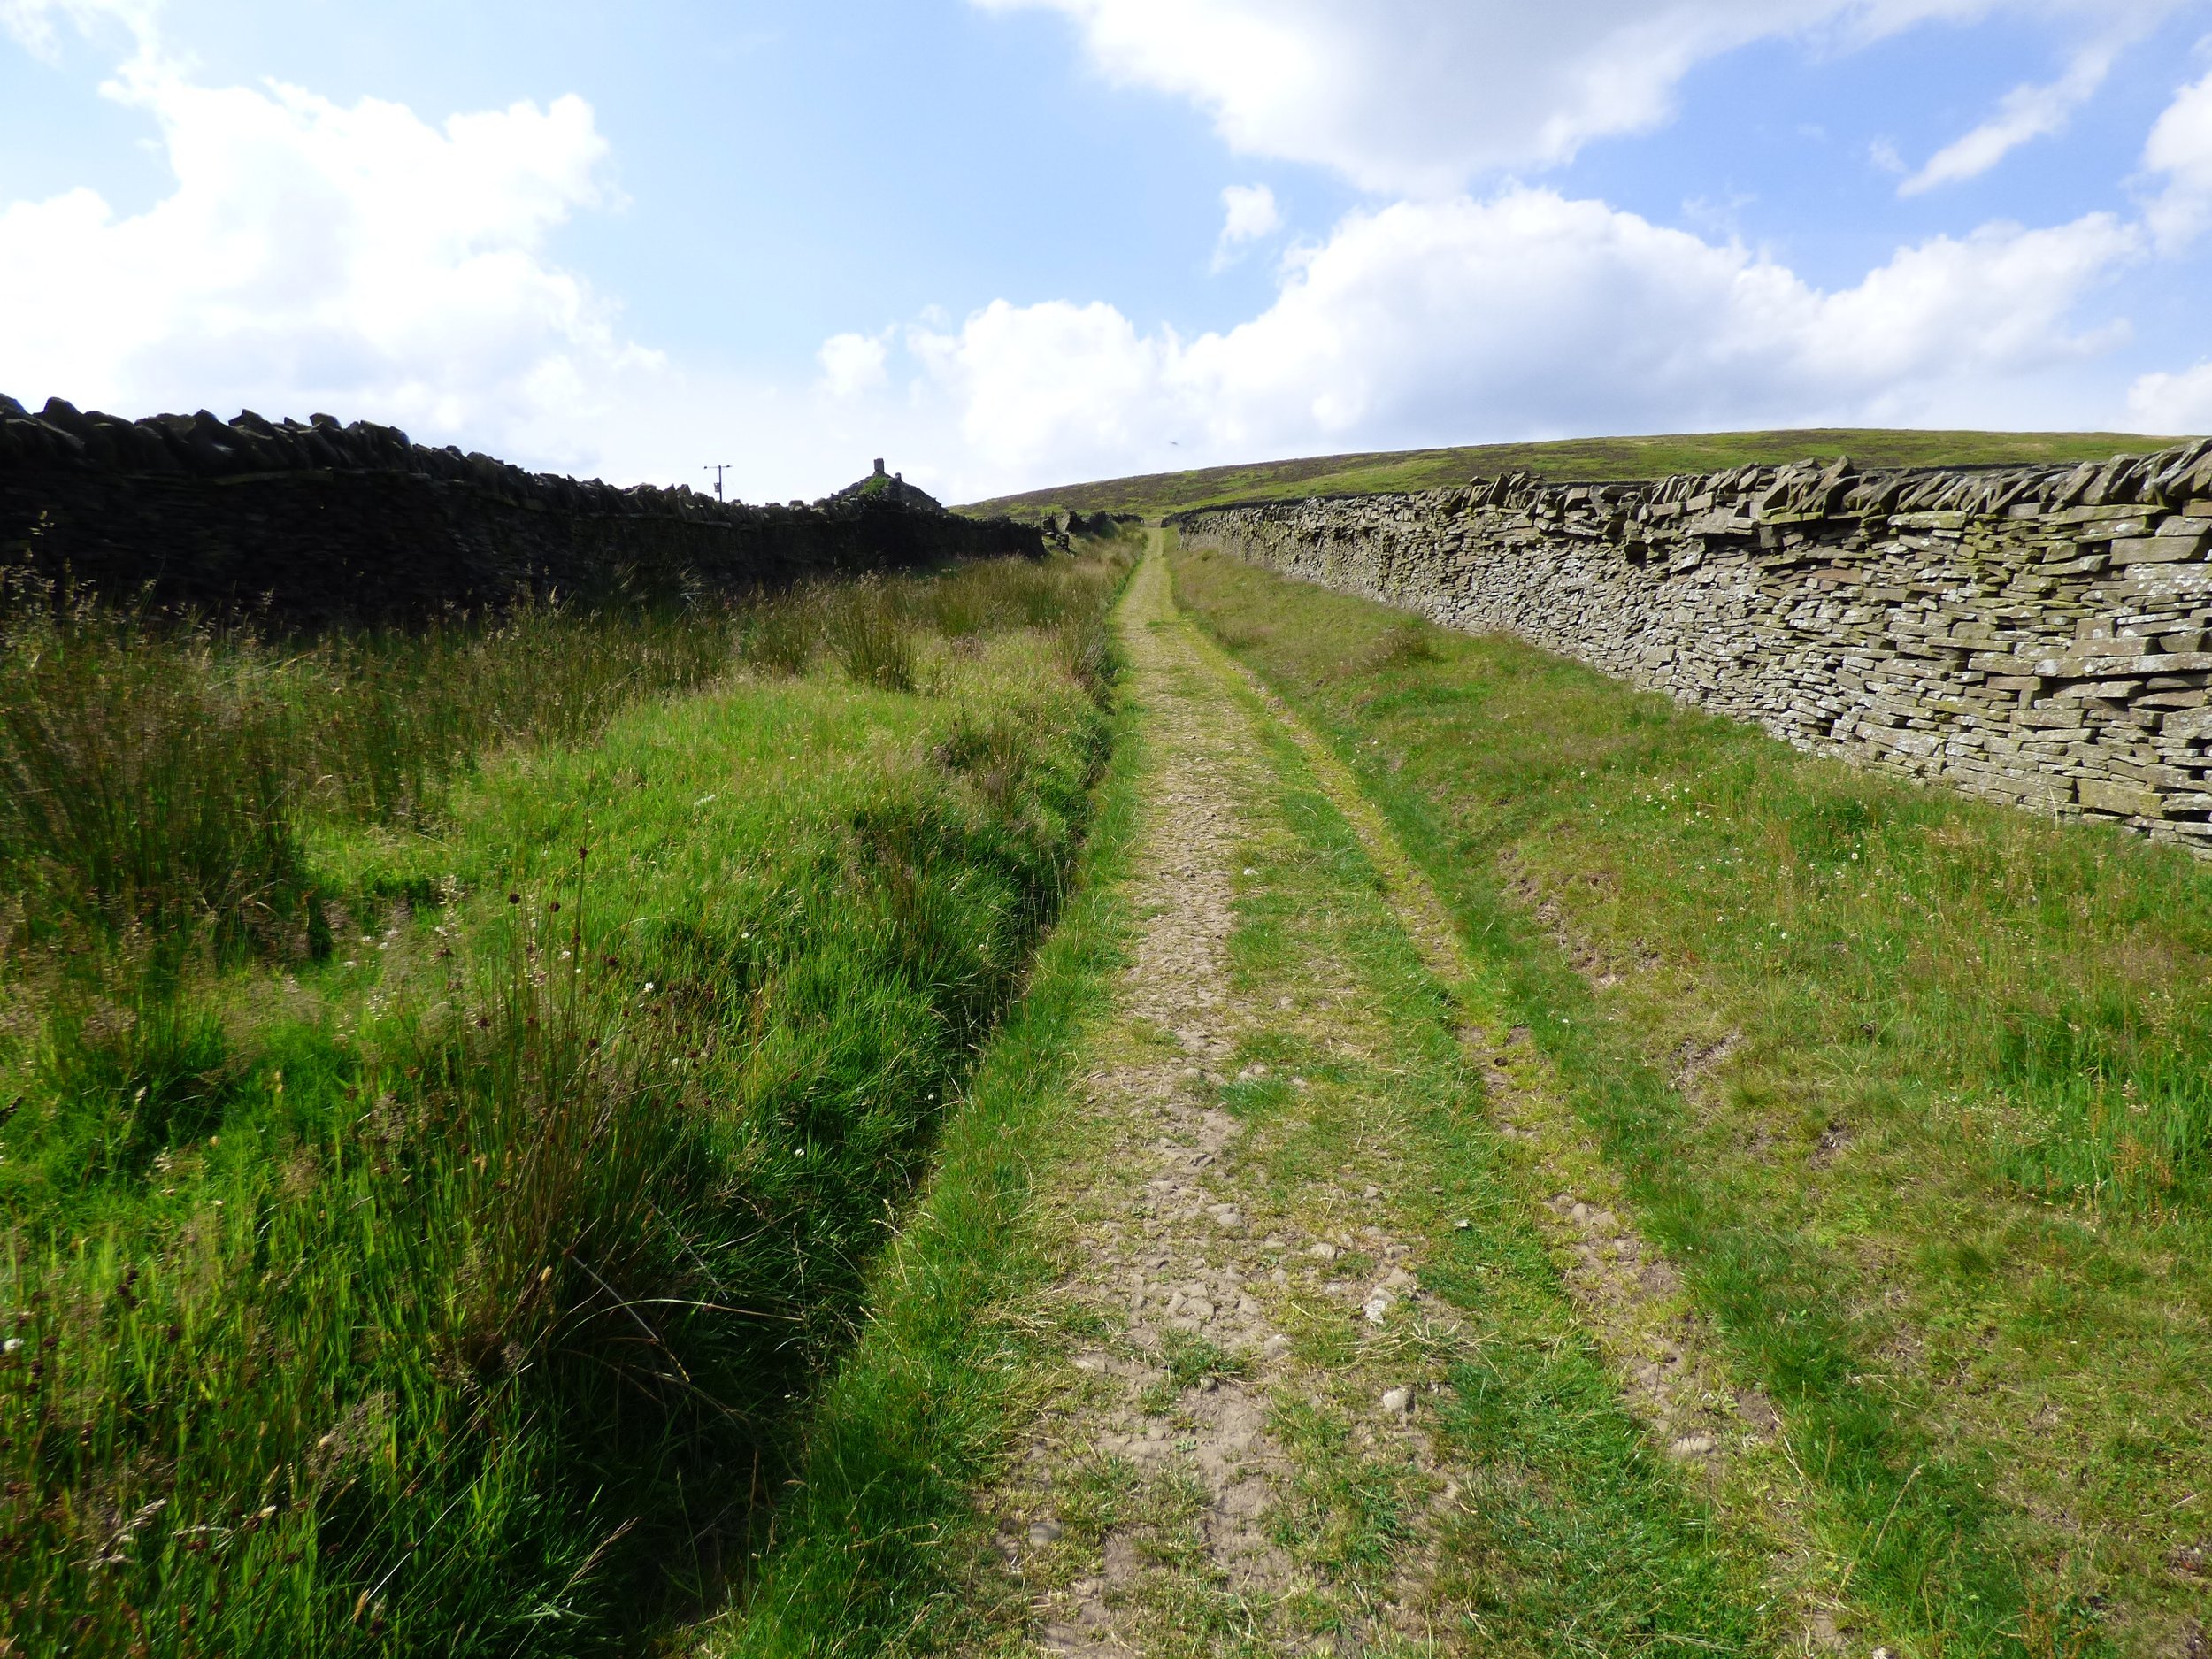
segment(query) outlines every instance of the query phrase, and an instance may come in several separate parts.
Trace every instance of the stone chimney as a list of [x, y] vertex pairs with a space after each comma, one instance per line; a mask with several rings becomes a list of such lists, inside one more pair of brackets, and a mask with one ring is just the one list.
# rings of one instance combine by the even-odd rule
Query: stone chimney
[[874, 476], [880, 478], [885, 475], [885, 462], [880, 457], [874, 459]]

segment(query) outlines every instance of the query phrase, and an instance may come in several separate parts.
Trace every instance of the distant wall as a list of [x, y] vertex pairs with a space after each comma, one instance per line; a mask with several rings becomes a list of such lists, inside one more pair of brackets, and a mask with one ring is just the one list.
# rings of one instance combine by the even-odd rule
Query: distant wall
[[649, 598], [773, 584], [805, 575], [915, 565], [955, 557], [1043, 550], [1035, 527], [947, 515], [919, 495], [849, 495], [807, 507], [728, 505], [686, 489], [626, 488], [526, 472], [487, 457], [411, 444], [402, 432], [365, 423], [223, 421], [206, 412], [129, 422], [50, 402], [38, 416], [0, 396], [0, 563], [125, 595], [150, 588], [162, 603], [264, 613], [286, 626], [396, 621], [451, 609], [505, 604], [522, 594]]
[[1327, 499], [1197, 511], [1179, 520], [1186, 541], [1473, 632], [1502, 631], [1686, 703], [1756, 724], [1800, 747], [2047, 812], [2121, 822], [2154, 837], [2212, 849], [2212, 442], [2101, 465], [1855, 473], [1848, 465], [1759, 468], [1647, 483], [1558, 486], [1522, 475], [1422, 495]]

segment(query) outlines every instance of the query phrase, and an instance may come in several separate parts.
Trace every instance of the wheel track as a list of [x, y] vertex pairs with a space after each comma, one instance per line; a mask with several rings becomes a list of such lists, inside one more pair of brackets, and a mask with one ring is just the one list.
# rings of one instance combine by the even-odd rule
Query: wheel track
[[1578, 1313], [1606, 1356], [1625, 1402], [1668, 1455], [1699, 1471], [1708, 1494], [1731, 1521], [1763, 1540], [1774, 1587], [1789, 1608], [1796, 1652], [1887, 1651], [1851, 1632], [1858, 1620], [1839, 1591], [1849, 1572], [1813, 1532], [1808, 1482], [1789, 1457], [1781, 1413], [1763, 1391], [1732, 1378], [1717, 1330], [1686, 1296], [1679, 1271], [1629, 1219], [1624, 1186], [1575, 1117], [1563, 1084], [1525, 1031], [1483, 1003], [1475, 988], [1479, 977], [1441, 898], [1337, 750], [1256, 673], [1206, 636], [1201, 649], [1282, 727], [1381, 877], [1385, 898], [1433, 975], [1471, 1018], [1459, 1030], [1466, 1064], [1482, 1078], [1494, 1129], [1517, 1147], [1530, 1191], [1546, 1194], [1540, 1210]]
[[[1328, 1183], [1286, 1210], [1256, 1180], [1243, 1126], [1214, 1103], [1245, 1033], [1273, 1014], [1239, 995], [1229, 966], [1240, 849], [1266, 829], [1264, 724], [1280, 726], [1382, 878], [1387, 903], [1432, 972], [1473, 1017], [1460, 1031], [1464, 1060], [1485, 1080], [1495, 1125], [1520, 1161], [1574, 1306], [1658, 1446], [1694, 1473], [1728, 1521], [1763, 1540], [1800, 1649], [1842, 1649], [1828, 1563], [1812, 1542], [1770, 1402], [1732, 1385], [1710, 1331], [1691, 1310], [1664, 1256], [1624, 1221], [1619, 1193], [1527, 1034], [1482, 1019], [1469, 962], [1440, 900], [1340, 759], [1290, 709], [1175, 610], [1156, 537], [1125, 613], [1135, 694], [1146, 710], [1156, 761], [1135, 883], [1148, 902], [1135, 959], [1085, 1093], [1097, 1150], [1045, 1204], [1067, 1254], [1048, 1315], [1074, 1339], [1067, 1370], [991, 1505], [1004, 1569], [1025, 1586], [1033, 1628], [1006, 1644], [1078, 1655], [1456, 1647], [1455, 1622], [1434, 1597], [1438, 1523], [1459, 1496], [1452, 1470], [1440, 1465], [1419, 1406], [1470, 1339], [1419, 1287], [1422, 1242], [1371, 1225], [1376, 1184]], [[1356, 1454], [1387, 1470], [1410, 1521], [1383, 1571], [1345, 1582], [1284, 1547], [1284, 1516], [1301, 1503], [1302, 1471], [1283, 1425], [1332, 1410], [1348, 1425]], [[1350, 1320], [1361, 1334], [1351, 1356], [1316, 1368], [1286, 1330]], [[1370, 1172], [1402, 1180], [1411, 1173], [1382, 1145]], [[1334, 1270], [1348, 1256], [1372, 1263], [1356, 1280]]]

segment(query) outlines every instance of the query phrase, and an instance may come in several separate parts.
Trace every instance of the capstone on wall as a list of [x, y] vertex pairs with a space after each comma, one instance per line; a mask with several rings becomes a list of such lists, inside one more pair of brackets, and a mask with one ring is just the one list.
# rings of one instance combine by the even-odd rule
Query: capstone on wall
[[50, 400], [37, 415], [0, 396], [0, 573], [12, 569], [105, 593], [220, 613], [250, 612], [283, 626], [380, 623], [507, 604], [520, 595], [652, 599], [772, 585], [810, 576], [1044, 549], [1036, 527], [948, 514], [918, 490], [847, 494], [810, 505], [729, 504], [685, 488], [625, 488], [525, 471], [484, 455], [415, 445], [398, 429], [318, 416], [309, 423], [197, 414], [126, 420]]
[[1716, 713], [1754, 722], [1796, 746], [2048, 813], [2121, 822], [2150, 836], [2212, 849], [2212, 440], [2182, 449], [2084, 465], [1855, 472], [1847, 461], [1631, 483], [1559, 485], [1521, 475], [1420, 494], [1320, 499], [1195, 511], [1179, 520], [1185, 541], [1473, 632], [1501, 631]]

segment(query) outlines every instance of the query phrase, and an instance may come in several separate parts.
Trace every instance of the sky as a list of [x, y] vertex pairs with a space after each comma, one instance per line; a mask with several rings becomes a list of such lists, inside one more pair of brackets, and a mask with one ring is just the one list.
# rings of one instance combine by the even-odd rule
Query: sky
[[549, 471], [710, 488], [716, 463], [744, 499], [813, 498], [864, 473], [875, 456], [949, 501], [1091, 478], [1277, 457], [1553, 437], [1824, 424], [2202, 433], [2212, 417], [2212, 0], [0, 0], [0, 393], [135, 416], [172, 410], [365, 419]]

